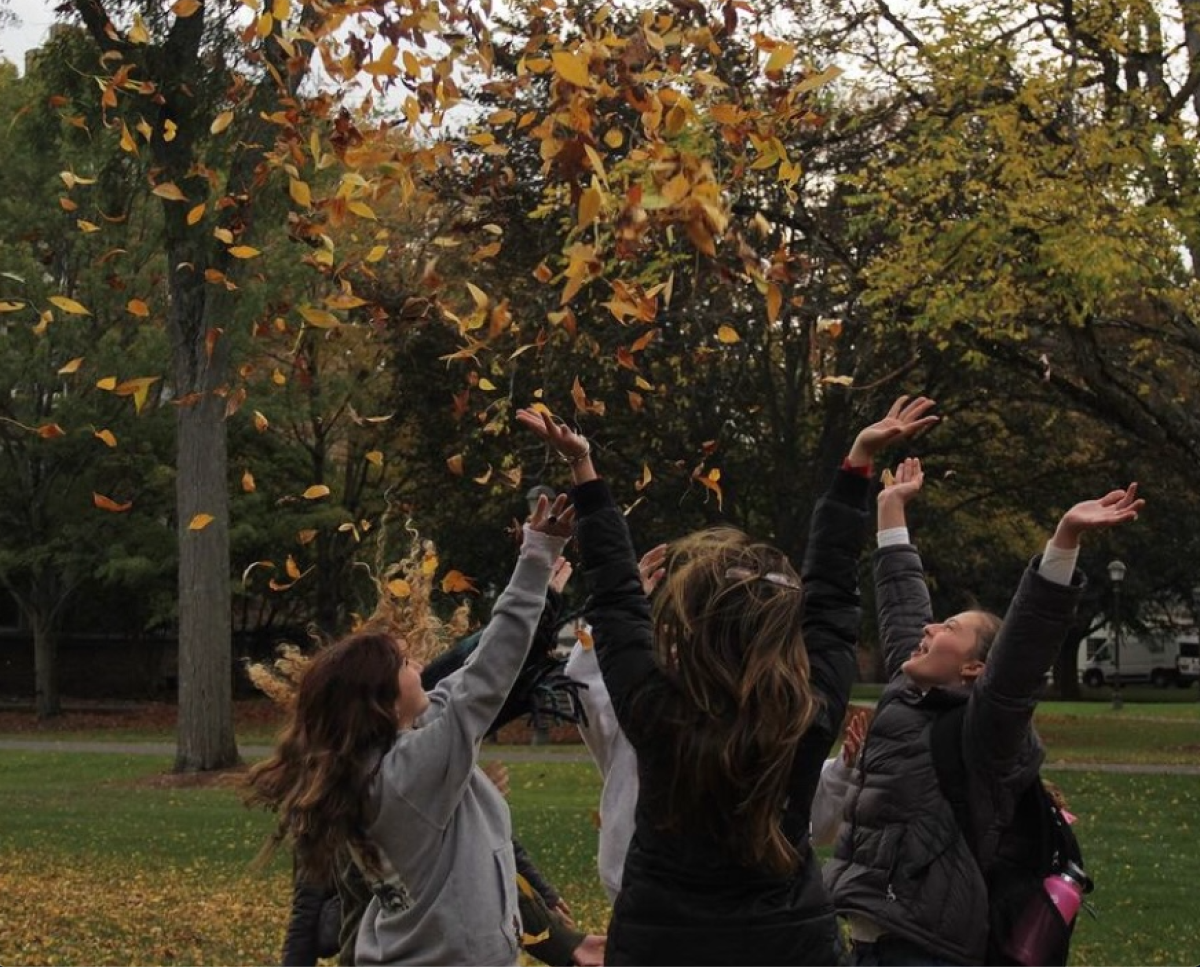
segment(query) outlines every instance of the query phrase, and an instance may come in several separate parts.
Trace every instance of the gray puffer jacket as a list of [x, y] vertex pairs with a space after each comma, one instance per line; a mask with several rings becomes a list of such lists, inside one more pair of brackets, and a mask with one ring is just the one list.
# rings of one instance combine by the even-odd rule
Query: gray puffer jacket
[[[936, 687], [923, 693], [900, 669], [933, 617], [920, 558], [912, 544], [879, 548], [875, 558], [876, 599], [885, 661], [891, 680], [881, 699], [857, 768], [834, 857], [825, 865], [825, 881], [839, 914], [866, 917], [891, 935], [901, 936], [941, 958], [963, 964], [983, 963], [987, 939], [987, 894], [979, 863], [986, 865], [1022, 791], [1035, 779], [1044, 755], [1031, 723], [1038, 689], [1059, 650], [1082, 592], [1083, 576], [1077, 572], [1070, 587], [1046, 580], [1037, 573], [1038, 558], [1027, 568], [981, 676], [973, 687]], [[940, 792], [930, 748], [930, 729], [939, 712], [967, 703], [963, 729], [964, 759], [968, 765], [968, 799], [972, 828], [979, 831], [974, 855], [959, 830], [952, 809]]]

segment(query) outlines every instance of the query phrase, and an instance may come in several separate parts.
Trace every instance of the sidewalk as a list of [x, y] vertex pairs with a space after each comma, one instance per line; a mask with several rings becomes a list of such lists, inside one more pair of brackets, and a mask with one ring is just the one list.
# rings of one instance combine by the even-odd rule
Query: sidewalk
[[[0, 739], [0, 750], [138, 755], [175, 756], [176, 743], [83, 741], [40, 739]], [[508, 762], [555, 762], [576, 763], [593, 761], [583, 746], [565, 748], [561, 746], [514, 748], [510, 746], [501, 747], [485, 744], [480, 755], [483, 760], [498, 759]], [[1158, 774], [1200, 776], [1200, 765], [1177, 764], [1173, 765], [1138, 763], [1062, 763], [1048, 762], [1042, 767], [1049, 771], [1067, 771], [1074, 772], [1093, 771], [1123, 774]], [[251, 744], [238, 746], [243, 758], [250, 760], [263, 758], [270, 754], [271, 747]]]

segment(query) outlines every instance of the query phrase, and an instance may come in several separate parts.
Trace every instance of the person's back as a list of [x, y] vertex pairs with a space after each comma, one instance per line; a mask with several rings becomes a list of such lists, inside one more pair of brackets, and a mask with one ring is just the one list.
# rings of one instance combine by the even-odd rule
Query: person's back
[[[897, 469], [896, 484], [879, 494], [880, 546], [875, 559], [876, 602], [889, 682], [877, 706], [855, 776], [834, 858], [825, 865], [825, 880], [839, 912], [848, 918], [856, 964], [962, 964], [982, 962], [987, 941], [988, 897], [980, 865], [986, 867], [1018, 797], [1036, 779], [1043, 755], [1031, 722], [1042, 675], [1056, 657], [1082, 590], [1083, 579], [1075, 570], [1079, 536], [1087, 529], [1108, 526], [1137, 516], [1136, 485], [1075, 506], [1062, 519], [1043, 556], [1029, 566], [1002, 622], [985, 612], [969, 611], [934, 624], [921, 559], [908, 538], [904, 507], [924, 483], [919, 461], [907, 460]], [[976, 842], [967, 842], [939, 785], [929, 739], [937, 717], [964, 704], [963, 755], [968, 766], [967, 801]]]
[[807, 838], [810, 805], [822, 764], [840, 728], [855, 670], [854, 654], [860, 618], [857, 577], [871, 449], [924, 425], [921, 408], [876, 424], [859, 436], [849, 462], [815, 510], [800, 578], [782, 553], [730, 529], [701, 532], [673, 545], [652, 620], [624, 519], [589, 461], [586, 440], [526, 410], [517, 417], [549, 441], [572, 466], [579, 542], [591, 594], [588, 613], [602, 672], [620, 725], [637, 753], [639, 784], [635, 829], [608, 936], [607, 963], [831, 963], [837, 958], [837, 926]]

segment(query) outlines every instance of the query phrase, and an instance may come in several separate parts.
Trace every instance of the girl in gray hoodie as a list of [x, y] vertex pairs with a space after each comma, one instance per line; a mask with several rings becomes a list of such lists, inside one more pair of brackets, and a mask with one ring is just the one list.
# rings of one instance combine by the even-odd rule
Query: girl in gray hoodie
[[274, 755], [250, 772], [251, 800], [280, 813], [273, 844], [290, 837], [310, 879], [332, 881], [340, 857], [350, 854], [363, 872], [373, 894], [359, 928], [354, 958], [358, 964], [516, 964], [519, 932], [510, 814], [505, 800], [477, 766], [481, 742], [521, 669], [544, 604], [552, 567], [571, 531], [574, 514], [561, 495], [552, 504], [543, 498], [528, 521], [516, 570], [497, 602], [478, 647], [467, 663], [428, 694], [420, 687], [420, 664], [406, 658], [404, 641], [384, 631], [360, 631], [317, 653], [304, 675], [293, 708]]

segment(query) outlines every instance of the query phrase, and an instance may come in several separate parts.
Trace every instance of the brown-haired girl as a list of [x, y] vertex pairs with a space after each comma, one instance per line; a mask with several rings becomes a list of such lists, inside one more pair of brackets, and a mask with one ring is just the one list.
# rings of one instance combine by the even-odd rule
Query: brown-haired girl
[[542, 497], [526, 525], [518, 564], [471, 659], [427, 694], [420, 685], [421, 664], [407, 657], [405, 641], [388, 631], [362, 630], [318, 652], [306, 669], [275, 754], [251, 770], [252, 800], [279, 812], [275, 843], [290, 837], [303, 867], [300, 874], [316, 883], [333, 881], [341, 858], [350, 854], [365, 875], [373, 894], [360, 926], [354, 955], [358, 964], [516, 964], [519, 932], [510, 815], [503, 797], [477, 766], [481, 742], [520, 671], [544, 605], [552, 568], [571, 530], [573, 513], [561, 495], [552, 504]]
[[645, 595], [626, 521], [593, 467], [588, 441], [546, 414], [522, 409], [517, 419], [544, 439], [572, 468], [579, 545], [591, 597], [587, 615], [604, 677], [619, 723], [637, 752], [639, 784], [634, 833], [608, 934], [607, 964], [827, 964], [837, 962], [837, 925], [807, 838], [811, 802], [821, 768], [842, 723], [855, 670], [855, 648], [860, 621], [857, 564], [864, 541], [870, 465], [874, 453], [888, 442], [914, 433], [936, 419], [924, 415], [932, 401], [900, 399], [884, 419], [862, 431], [835, 481], [814, 512], [803, 567], [798, 575], [784, 553], [731, 528], [698, 532], [670, 546], [653, 610]]

